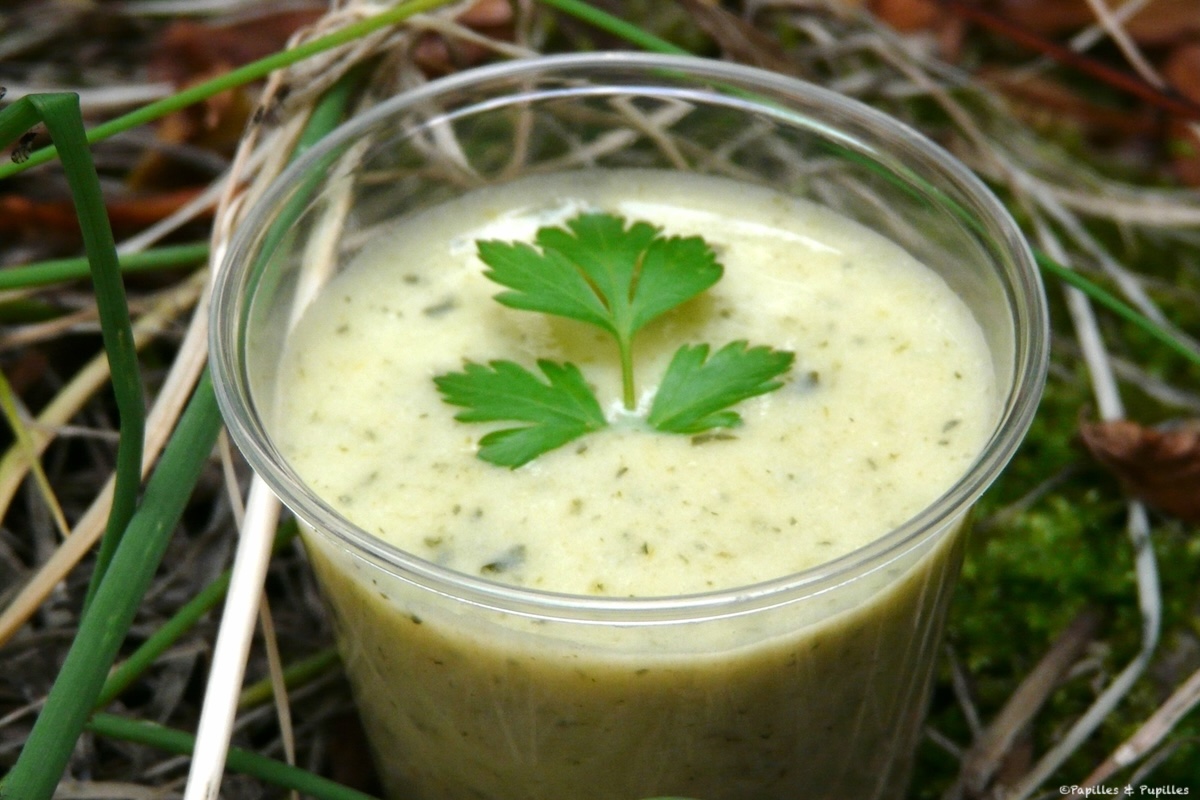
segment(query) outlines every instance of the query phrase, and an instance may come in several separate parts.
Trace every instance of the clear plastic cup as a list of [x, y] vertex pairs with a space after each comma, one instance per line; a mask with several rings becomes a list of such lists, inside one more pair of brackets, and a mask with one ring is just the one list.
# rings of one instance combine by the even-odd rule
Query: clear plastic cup
[[[343, 126], [295, 162], [255, 205], [230, 247], [213, 296], [212, 365], [218, 396], [232, 435], [249, 462], [304, 524], [306, 545], [336, 625], [345, 665], [388, 795], [409, 800], [624, 800], [669, 795], [718, 800], [865, 800], [903, 796], [923, 718], [947, 602], [959, 568], [965, 518], [974, 501], [1004, 466], [1029, 426], [1044, 381], [1048, 335], [1044, 299], [1031, 254], [1003, 207], [970, 172], [931, 142], [894, 120], [837, 94], [779, 75], [711, 60], [605, 52], [514, 61], [453, 75], [389, 100]], [[401, 217], [444, 204], [473, 188], [545, 171], [628, 167], [717, 174], [821, 203], [893, 240], [941, 276], [969, 307], [987, 338], [999, 391], [993, 433], [969, 469], [926, 509], [870, 544], [818, 567], [757, 584], [686, 596], [622, 599], [541, 592], [455, 572], [391, 547], [341, 515], [298, 476], [273, 441], [277, 368], [291, 325], [329, 277], [347, 264], [378, 229]]]

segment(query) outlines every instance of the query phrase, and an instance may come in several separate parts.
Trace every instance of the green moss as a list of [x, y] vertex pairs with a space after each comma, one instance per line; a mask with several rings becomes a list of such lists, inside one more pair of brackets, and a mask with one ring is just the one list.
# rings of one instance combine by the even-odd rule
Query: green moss
[[[1104, 620], [1083, 669], [1054, 693], [1036, 717], [1031, 732], [1034, 759], [1049, 749], [1112, 679], [1139, 651], [1143, 632], [1132, 548], [1127, 532], [1126, 500], [1115, 478], [1091, 460], [1074, 437], [1080, 415], [1090, 408], [1091, 396], [1084, 369], [1069, 348], [1057, 350], [1051, 379], [1027, 439], [1006, 471], [979, 503], [948, 625], [948, 641], [969, 680], [973, 700], [985, 724], [992, 719], [1060, 633], [1084, 607], [1100, 609]], [[1200, 573], [1200, 533], [1192, 526], [1152, 513], [1152, 535], [1163, 593], [1162, 641], [1150, 668], [1117, 709], [1051, 781], [1082, 779], [1150, 716], [1179, 681], [1200, 665], [1200, 590], [1194, 577]], [[1147, 786], [1200, 786], [1197, 743], [1200, 739], [1200, 715], [1191, 714], [1170, 737], [1174, 750], [1143, 782]], [[949, 666], [943, 663], [934, 694], [929, 725], [964, 748], [972, 740], [966, 719], [951, 689]], [[958, 772], [958, 760], [930, 741], [920, 750], [912, 797], [937, 798]], [[1145, 414], [1167, 415], [1168, 411], [1134, 387], [1123, 386]]]

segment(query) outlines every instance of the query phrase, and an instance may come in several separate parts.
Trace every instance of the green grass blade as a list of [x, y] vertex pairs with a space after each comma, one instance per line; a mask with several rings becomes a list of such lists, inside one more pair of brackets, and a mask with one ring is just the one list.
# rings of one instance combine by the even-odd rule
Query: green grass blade
[[1154, 339], [1192, 364], [1200, 367], [1200, 354], [1173, 335], [1167, 330], [1094, 282], [1077, 272], [1061, 264], [1043, 252], [1034, 248], [1034, 254], [1040, 268], [1047, 274], [1081, 291], [1099, 305], [1145, 332]]
[[47, 800], [52, 796], [124, 638], [155, 573], [198, 478], [207, 463], [222, 423], [209, 375], [205, 372], [146, 486], [145, 496], [113, 557], [106, 580], [100, 584], [52, 688], [15, 765], [0, 786], [0, 795], [7, 800]]
[[[407, 0], [385, 11], [322, 37], [315, 39], [291, 49], [276, 53], [184, 90], [93, 128], [87, 134], [89, 143], [94, 143], [154, 120], [225, 91], [265, 77], [270, 73], [341, 45], [351, 42], [375, 31], [400, 22], [414, 15], [448, 4], [452, 0]], [[0, 179], [54, 159], [58, 152], [53, 146], [34, 151], [24, 163], [0, 164]], [[31, 122], [16, 135], [31, 127]]]
[[[283, 673], [284, 686], [290, 689], [306, 683], [340, 665], [340, 657], [336, 648], [330, 647], [287, 667]], [[238, 709], [244, 709], [264, 704], [272, 700], [275, 691], [269, 676], [245, 688], [238, 699]]]
[[[0, 147], [16, 141], [42, 120], [37, 108], [26, 98], [22, 98], [0, 111]], [[19, 163], [14, 152], [14, 163]]]
[[581, 0], [538, 0], [544, 5], [555, 8], [651, 52], [691, 56], [691, 52], [644, 30], [631, 23], [612, 15]]
[[[89, 264], [86, 257], [49, 260], [0, 270], [0, 291], [30, 289], [80, 279], [89, 275]], [[202, 262], [207, 258], [209, 251], [208, 243], [193, 243], [181, 245], [167, 246], [134, 254], [118, 255], [119, 267], [122, 274], [191, 265]]]
[[[237, 748], [231, 748], [228, 757], [229, 769], [323, 800], [377, 800], [372, 796], [301, 769]], [[95, 733], [147, 745], [180, 755], [191, 755], [195, 746], [195, 738], [188, 733], [155, 724], [131, 720], [108, 714], [96, 714], [87, 727]]]
[[136, 349], [112, 231], [107, 215], [98, 177], [86, 138], [78, 95], [70, 93], [53, 93], [22, 98], [35, 108], [57, 145], [73, 200], [92, 276], [104, 345], [108, 358], [121, 429], [117, 452], [113, 500], [84, 606], [88, 606], [105, 574], [112, 556], [136, 507], [140, 483], [145, 424], [145, 411]]
[[[139, 677], [168, 649], [185, 634], [207, 613], [218, 605], [226, 595], [231, 577], [231, 570], [225, 570], [220, 576], [204, 588], [186, 603], [119, 666], [110, 673], [95, 704], [95, 708], [99, 709], [109, 704]], [[298, 527], [294, 523], [280, 527], [272, 552], [277, 553], [293, 539], [298, 532]]]

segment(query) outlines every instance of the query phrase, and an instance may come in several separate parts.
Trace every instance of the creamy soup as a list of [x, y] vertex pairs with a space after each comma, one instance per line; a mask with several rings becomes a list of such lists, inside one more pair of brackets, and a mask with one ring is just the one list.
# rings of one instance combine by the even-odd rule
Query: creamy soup
[[[535, 177], [475, 192], [377, 233], [352, 264], [328, 284], [296, 324], [280, 369], [274, 435], [303, 481], [348, 519], [397, 548], [454, 572], [526, 589], [592, 598], [662, 598], [749, 586], [806, 570], [866, 546], [927, 507], [969, 468], [994, 425], [993, 364], [975, 319], [941, 279], [889, 241], [824, 208], [724, 179], [645, 171], [593, 172]], [[923, 704], [943, 602], [957, 554], [957, 534], [906, 553], [849, 588], [740, 622], [629, 626], [561, 624], [479, 609], [415, 589], [313, 536], [309, 547], [339, 626], [347, 666], [389, 791], [404, 798], [627, 798], [672, 794], [703, 798], [865, 798], [898, 796]], [[540, 226], [559, 225], [582, 211], [604, 211], [658, 225], [667, 235], [703, 236], [726, 269], [716, 286], [642, 330], [634, 344], [639, 412], [623, 409], [616, 349], [608, 335], [583, 323], [501, 306], [476, 254], [477, 240], [529, 241]], [[479, 437], [499, 426], [459, 423], [432, 380], [464, 364], [508, 358], [531, 367], [539, 357], [577, 364], [594, 389], [612, 425], [510, 470], [476, 458]], [[639, 421], [673, 352], [681, 344], [709, 343], [714, 349], [736, 339], [795, 352], [783, 388], [737, 405], [743, 425], [689, 436], [653, 432]]]

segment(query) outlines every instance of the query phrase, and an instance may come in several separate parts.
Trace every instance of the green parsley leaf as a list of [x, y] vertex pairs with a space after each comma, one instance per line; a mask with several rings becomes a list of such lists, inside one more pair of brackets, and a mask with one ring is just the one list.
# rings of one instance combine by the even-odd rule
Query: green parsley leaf
[[743, 400], [772, 391], [783, 385], [774, 379], [790, 369], [794, 358], [793, 353], [763, 346], [751, 347], [744, 341], [735, 341], [724, 346], [710, 357], [708, 344], [681, 346], [672, 359], [654, 397], [647, 420], [650, 425], [660, 431], [685, 434], [693, 434], [719, 427], [733, 427], [741, 423], [741, 416], [727, 408]]
[[495, 300], [509, 307], [546, 313], [584, 321], [609, 331], [615, 337], [621, 361], [625, 407], [632, 409], [635, 404], [632, 347], [633, 335], [649, 322], [703, 292], [719, 280], [724, 272], [709, 244], [699, 237], [662, 237], [660, 229], [642, 221], [627, 227], [624, 218], [606, 213], [586, 213], [566, 222], [566, 228], [542, 227], [534, 239], [541, 252], [528, 244], [481, 240], [477, 245], [480, 258], [489, 267], [484, 276], [512, 290], [498, 294]]
[[[617, 342], [621, 365], [625, 407], [635, 408], [632, 345], [634, 334], [645, 325], [703, 292], [719, 280], [724, 272], [711, 247], [700, 237], [663, 237], [659, 228], [645, 222], [627, 223], [622, 217], [594, 212], [577, 216], [561, 226], [539, 228], [533, 244], [477, 241], [478, 254], [487, 266], [485, 276], [508, 289], [494, 298], [505, 306], [575, 319], [607, 330]], [[490, 432], [479, 441], [478, 457], [491, 463], [515, 468], [582, 435], [608, 426], [599, 403], [577, 366], [542, 360], [536, 362], [547, 381], [512, 361], [499, 360], [483, 365], [467, 361], [463, 371], [433, 378], [446, 403], [466, 408], [454, 418], [466, 422], [504, 422], [527, 423]], [[776, 379], [790, 368], [794, 354], [736, 341], [709, 355], [709, 345], [683, 345], [675, 354], [658, 389], [645, 422], [662, 432], [689, 434], [741, 424], [741, 417], [729, 408], [740, 401], [781, 387]]]
[[530, 425], [500, 429], [482, 437], [477, 457], [494, 464], [515, 468], [586, 433], [606, 427], [607, 422], [596, 398], [577, 367], [571, 363], [559, 364], [543, 359], [536, 362], [547, 382], [517, 363], [505, 360], [490, 361], [487, 366], [467, 361], [463, 371], [436, 376], [434, 380], [446, 403], [467, 408], [454, 418], [466, 422], [526, 422]]

